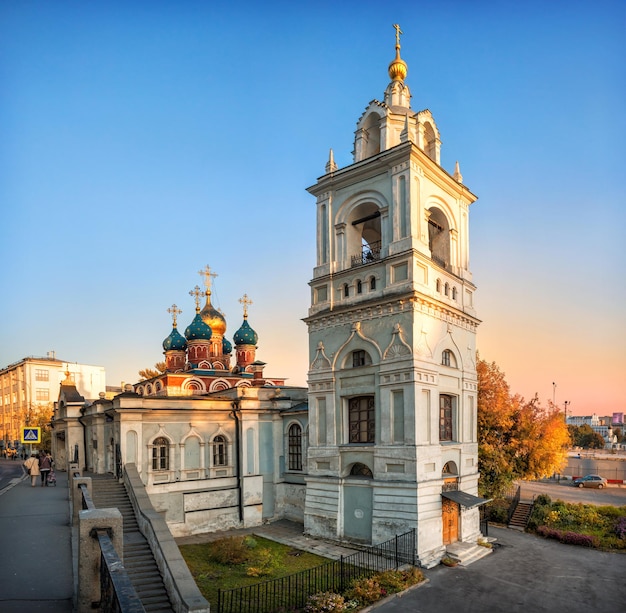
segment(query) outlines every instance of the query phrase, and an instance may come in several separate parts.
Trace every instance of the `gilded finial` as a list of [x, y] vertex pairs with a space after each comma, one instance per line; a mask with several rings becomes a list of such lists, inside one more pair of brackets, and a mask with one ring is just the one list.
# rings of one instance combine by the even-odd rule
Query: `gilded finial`
[[196, 306], [196, 313], [200, 313], [200, 298], [202, 294], [201, 288], [197, 285], [196, 285], [193, 290], [192, 289], [189, 293], [190, 296], [194, 297]]
[[174, 304], [169, 308], [168, 307], [167, 312], [171, 314], [173, 319], [173, 327], [176, 328], [177, 324], [177, 316], [182, 313], [182, 310], [178, 308], [176, 304]]
[[396, 31], [396, 43], [395, 47], [396, 51], [396, 58], [389, 64], [388, 71], [389, 75], [392, 80], [404, 81], [408, 72], [407, 64], [400, 58], [400, 35], [403, 33], [400, 28], [399, 24], [394, 24], [393, 27]]
[[205, 295], [206, 293], [207, 299], [211, 295], [211, 291], [212, 277], [217, 277], [219, 274], [212, 272], [210, 266], [206, 265], [204, 269], [198, 272], [203, 278], [203, 283], [206, 289]]
[[250, 305], [254, 303], [248, 298], [247, 294], [244, 294], [244, 295], [239, 301], [243, 306], [244, 315], [244, 319], [247, 319], [248, 313], [248, 305]]

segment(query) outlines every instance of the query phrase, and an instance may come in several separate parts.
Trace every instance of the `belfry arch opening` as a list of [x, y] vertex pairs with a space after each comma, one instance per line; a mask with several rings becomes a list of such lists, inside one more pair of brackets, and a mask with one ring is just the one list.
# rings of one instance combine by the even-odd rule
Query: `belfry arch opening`
[[424, 151], [429, 158], [437, 162], [437, 158], [436, 137], [435, 131], [433, 127], [430, 123], [426, 123], [424, 127]]
[[355, 208], [351, 213], [348, 234], [348, 253], [351, 259], [351, 267], [367, 264], [380, 259], [381, 241], [381, 215], [377, 206], [373, 203], [365, 203]]
[[440, 209], [434, 207], [429, 209], [430, 215], [428, 219], [429, 243], [429, 247], [433, 261], [444, 268], [448, 268], [450, 264], [450, 230], [447, 218]]
[[380, 152], [380, 131], [379, 122], [380, 118], [374, 112], [368, 116], [363, 124], [364, 153], [363, 158], [368, 158]]

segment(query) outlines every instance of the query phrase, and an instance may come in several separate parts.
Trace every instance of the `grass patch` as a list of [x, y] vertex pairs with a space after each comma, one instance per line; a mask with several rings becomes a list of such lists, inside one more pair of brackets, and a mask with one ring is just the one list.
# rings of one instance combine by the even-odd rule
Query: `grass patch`
[[233, 589], [280, 577], [312, 568], [328, 562], [326, 558], [306, 552], [257, 536], [232, 537], [205, 544], [181, 545], [179, 549], [202, 594], [212, 606], [216, 606], [218, 589]]

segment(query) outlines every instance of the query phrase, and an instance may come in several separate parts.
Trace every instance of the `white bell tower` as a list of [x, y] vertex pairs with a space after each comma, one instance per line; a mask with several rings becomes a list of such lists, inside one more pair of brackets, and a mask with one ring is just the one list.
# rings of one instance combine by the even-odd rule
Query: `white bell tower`
[[[417, 551], [422, 566], [437, 564], [449, 542], [476, 540], [479, 534], [477, 486], [478, 478], [476, 422], [476, 330], [479, 323], [474, 308], [475, 288], [469, 266], [469, 207], [477, 198], [463, 185], [458, 163], [452, 175], [440, 166], [440, 135], [430, 110], [412, 111], [410, 90], [404, 82], [409, 68], [400, 56], [400, 28], [396, 25], [396, 56], [387, 69], [391, 80], [381, 101], [373, 100], [358, 120], [354, 143], [354, 163], [339, 170], [331, 153], [324, 175], [308, 190], [317, 200], [317, 260], [311, 283], [311, 304], [306, 322], [309, 330], [309, 406], [310, 422], [305, 531], [316, 536], [375, 544], [414, 528], [418, 536]], [[451, 499], [465, 495], [465, 506]]]

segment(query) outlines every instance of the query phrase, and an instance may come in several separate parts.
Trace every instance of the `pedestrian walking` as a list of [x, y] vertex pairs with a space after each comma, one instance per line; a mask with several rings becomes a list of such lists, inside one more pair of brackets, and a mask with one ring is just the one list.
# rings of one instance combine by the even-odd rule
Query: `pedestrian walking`
[[35, 487], [37, 483], [37, 480], [40, 475], [39, 465], [39, 461], [36, 454], [32, 454], [30, 458], [29, 458], [24, 462], [24, 466], [31, 478], [31, 486]]
[[51, 455], [47, 453], [42, 451], [40, 455], [39, 462], [39, 468], [41, 475], [41, 486], [48, 486], [48, 476], [52, 468], [52, 460]]

